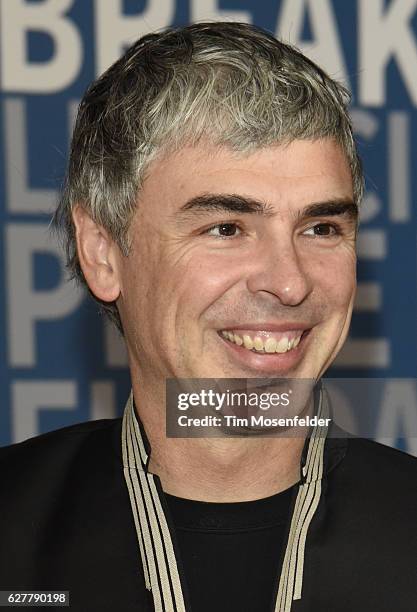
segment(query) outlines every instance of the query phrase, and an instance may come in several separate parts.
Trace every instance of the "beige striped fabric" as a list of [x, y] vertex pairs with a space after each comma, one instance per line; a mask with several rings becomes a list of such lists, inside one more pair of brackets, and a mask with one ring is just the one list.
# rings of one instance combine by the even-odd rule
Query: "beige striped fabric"
[[[125, 408], [122, 427], [122, 450], [124, 474], [129, 494], [145, 579], [146, 588], [152, 592], [155, 612], [186, 612], [180, 577], [172, 539], [161, 500], [163, 493], [158, 485], [159, 479], [147, 471], [149, 458], [134, 407], [132, 392]], [[302, 480], [299, 487], [291, 522], [278, 589], [275, 612], [290, 612], [293, 600], [301, 599], [302, 591], [305, 546], [308, 530], [321, 498], [321, 483], [323, 472], [324, 447], [327, 428], [316, 426], [306, 444], [308, 444], [305, 463], [302, 467]], [[327, 416], [327, 411], [321, 390], [317, 415], [319, 417]]]
[[171, 536], [155, 480], [155, 476], [147, 471], [148, 458], [138, 422], [135, 416], [132, 393], [127, 403], [122, 426], [122, 447], [124, 470], [124, 474], [129, 494], [137, 534], [144, 573], [146, 587], [152, 591], [155, 612], [185, 612], [185, 606], [178, 568]]
[[[291, 522], [289, 534], [280, 578], [275, 612], [290, 612], [293, 600], [301, 600], [304, 563], [304, 556], [307, 533], [315, 512], [318, 506], [321, 496], [324, 459], [324, 449], [327, 427], [315, 426], [308, 443], [307, 457], [305, 464], [302, 468], [303, 480], [299, 487]], [[319, 404], [317, 414], [320, 419], [327, 415], [327, 405], [323, 401], [323, 392], [320, 390]]]

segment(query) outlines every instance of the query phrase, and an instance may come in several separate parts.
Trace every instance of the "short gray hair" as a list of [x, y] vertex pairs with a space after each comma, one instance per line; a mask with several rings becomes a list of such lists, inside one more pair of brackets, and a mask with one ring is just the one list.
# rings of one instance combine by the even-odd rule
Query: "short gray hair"
[[[279, 41], [262, 29], [245, 23], [212, 22], [167, 29], [141, 37], [128, 51], [88, 88], [79, 107], [71, 145], [68, 171], [60, 202], [54, 217], [54, 226], [62, 233], [66, 250], [68, 267], [72, 275], [85, 284], [76, 249], [75, 230], [71, 214], [74, 204], [81, 204], [95, 221], [107, 229], [125, 256], [129, 251], [128, 231], [147, 166], [157, 153], [176, 150], [186, 144], [196, 144], [203, 138], [214, 144], [245, 153], [273, 144], [285, 144], [297, 139], [334, 138], [342, 147], [351, 168], [355, 201], [359, 204], [363, 194], [363, 175], [354, 140], [347, 108], [350, 98], [348, 91], [294, 47]], [[99, 302], [121, 331], [121, 323], [116, 304]]]

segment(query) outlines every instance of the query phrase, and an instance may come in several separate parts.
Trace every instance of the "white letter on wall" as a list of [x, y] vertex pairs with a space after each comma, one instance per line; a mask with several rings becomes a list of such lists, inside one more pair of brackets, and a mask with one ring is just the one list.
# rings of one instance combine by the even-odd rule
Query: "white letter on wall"
[[[73, 0], [45, 0], [40, 3], [27, 2], [23, 0], [0, 0], [1, 78], [1, 86], [6, 91], [15, 91], [37, 93], [52, 93], [66, 88], [76, 77], [81, 66], [82, 58], [82, 46], [78, 29], [64, 13], [73, 5]], [[43, 62], [27, 62], [27, 36], [29, 31], [43, 31], [52, 37], [54, 45], [54, 55], [50, 60]]]
[[403, 111], [391, 111], [388, 115], [388, 145], [387, 150], [389, 174], [389, 210], [390, 218], [393, 222], [400, 223], [407, 223], [411, 221], [412, 208], [411, 185], [411, 160], [413, 159], [410, 149], [411, 139], [413, 136], [410, 119], [413, 112], [408, 113]]
[[97, 381], [91, 383], [90, 390], [91, 397], [90, 402], [90, 420], [117, 418], [115, 384], [110, 381]]
[[251, 12], [239, 10], [222, 10], [218, 8], [218, 0], [191, 0], [191, 21], [196, 21], [205, 19], [212, 20], [230, 20], [251, 23], [252, 21], [252, 17]]
[[35, 324], [38, 320], [58, 319], [67, 315], [76, 309], [84, 298], [82, 292], [66, 281], [62, 272], [60, 283], [56, 287], [46, 290], [35, 291], [32, 286], [32, 258], [36, 252], [52, 254], [59, 260], [62, 271], [64, 267], [63, 256], [58, 245], [48, 240], [48, 226], [43, 224], [8, 224], [6, 228], [7, 303], [9, 338], [8, 346], [9, 354], [9, 366], [14, 367], [34, 367], [36, 360], [36, 347]]
[[395, 380], [389, 380], [386, 384], [382, 398], [378, 416], [378, 422], [375, 435], [375, 440], [388, 445], [395, 446], [398, 437], [401, 436], [405, 438], [407, 452], [417, 455], [417, 394], [416, 381], [407, 379], [399, 379]]
[[395, 59], [404, 79], [413, 103], [417, 105], [417, 50], [410, 22], [417, 5], [417, 0], [392, 0], [386, 12], [384, 0], [360, 0], [359, 5], [359, 72], [359, 97], [361, 105], [376, 106], [381, 106], [385, 105], [386, 87], [386, 69], [391, 57]]
[[123, 0], [95, 0], [95, 22], [97, 47], [96, 56], [96, 73], [100, 74], [112, 64], [123, 52], [125, 47], [147, 33], [171, 24], [175, 13], [175, 0], [148, 0], [146, 9], [136, 16], [123, 15]]
[[[339, 35], [336, 22], [330, 0], [287, 0], [282, 3], [281, 12], [278, 21], [276, 32], [278, 36], [298, 47], [310, 58], [323, 68], [332, 76], [342, 81], [349, 87], [349, 81], [343, 55], [342, 48], [339, 42]], [[305, 10], [309, 11], [314, 38], [314, 42], [306, 42], [301, 39]]]
[[39, 434], [39, 424], [38, 422], [40, 410], [45, 409], [49, 407], [58, 410], [76, 409], [77, 400], [76, 397], [76, 383], [69, 381], [56, 381], [52, 382], [48, 380], [26, 381], [22, 381], [13, 382], [11, 391], [12, 401], [12, 439], [14, 443], [19, 442]]
[[8, 209], [14, 213], [28, 213], [32, 214], [45, 213], [51, 213], [56, 205], [57, 194], [55, 190], [49, 189], [29, 188], [29, 157], [25, 101], [17, 98], [4, 99], [4, 110], [5, 156], [6, 182]]

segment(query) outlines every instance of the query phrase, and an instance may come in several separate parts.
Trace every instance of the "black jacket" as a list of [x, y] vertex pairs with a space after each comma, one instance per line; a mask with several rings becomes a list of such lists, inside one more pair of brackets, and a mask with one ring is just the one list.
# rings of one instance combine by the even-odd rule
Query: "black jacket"
[[[85, 423], [41, 436], [20, 444], [0, 449], [0, 590], [70, 590], [70, 610], [88, 612], [153, 611], [152, 597], [145, 587], [128, 493], [122, 471], [121, 442], [121, 419]], [[292, 605], [294, 612], [410, 612], [417, 610], [417, 459], [399, 451], [369, 441], [357, 439], [327, 439], [325, 450], [325, 473], [322, 499], [308, 535], [304, 565], [303, 598]]]

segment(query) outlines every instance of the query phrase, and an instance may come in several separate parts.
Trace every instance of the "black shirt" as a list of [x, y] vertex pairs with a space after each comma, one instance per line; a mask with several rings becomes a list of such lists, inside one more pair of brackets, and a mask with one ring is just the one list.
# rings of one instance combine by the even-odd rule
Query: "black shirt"
[[297, 487], [293, 487], [273, 496], [255, 501], [231, 503], [211, 503], [180, 498], [165, 494], [173, 521], [190, 597], [192, 610], [199, 612], [229, 612], [233, 610], [252, 612], [264, 612], [271, 609], [272, 603], [281, 569], [283, 544], [292, 495]]

